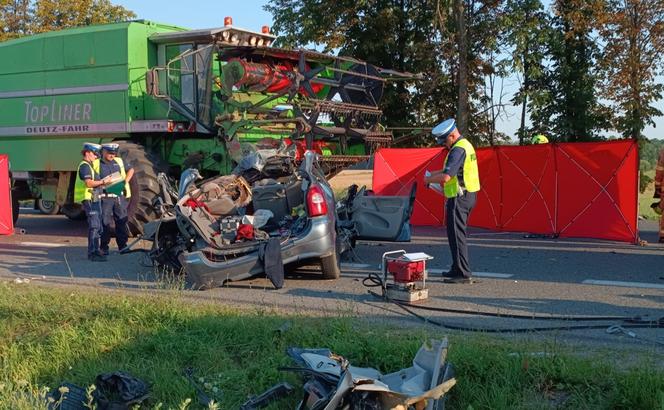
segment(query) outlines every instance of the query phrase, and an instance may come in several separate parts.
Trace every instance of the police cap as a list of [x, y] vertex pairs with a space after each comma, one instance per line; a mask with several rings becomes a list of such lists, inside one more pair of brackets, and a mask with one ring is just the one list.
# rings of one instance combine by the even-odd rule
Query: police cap
[[102, 150], [112, 153], [117, 153], [119, 149], [119, 144], [115, 143], [106, 143], [101, 145]]
[[100, 150], [101, 150], [102, 146], [98, 144], [89, 142], [85, 142], [83, 145], [82, 150], [83, 152], [88, 151], [92, 152], [96, 154], [99, 154]]
[[432, 130], [432, 134], [436, 139], [437, 144], [443, 144], [448, 135], [454, 130], [456, 129], [456, 124], [455, 119], [451, 118], [446, 120], [435, 126]]

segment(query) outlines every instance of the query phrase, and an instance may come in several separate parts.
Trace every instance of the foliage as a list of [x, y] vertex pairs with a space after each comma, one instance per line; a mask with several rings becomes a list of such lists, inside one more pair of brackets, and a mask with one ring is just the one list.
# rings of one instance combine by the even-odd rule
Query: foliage
[[639, 191], [641, 194], [645, 193], [645, 192], [649, 185], [653, 182], [653, 178], [652, 178], [646, 174], [643, 170], [639, 170]]
[[598, 14], [598, 0], [589, 1], [583, 0], [557, 0], [554, 5], [556, 15], [553, 19], [554, 34], [550, 38], [549, 51], [553, 65], [550, 74], [550, 82], [552, 97], [549, 108], [549, 128], [561, 141], [588, 141], [596, 139], [601, 131], [609, 127], [606, 109], [598, 101], [597, 87], [599, 74], [595, 69], [599, 51], [598, 45], [593, 36]]
[[653, 118], [663, 113], [651, 104], [661, 99], [664, 85], [657, 82], [656, 78], [664, 60], [664, 5], [663, 0], [606, 0], [601, 29], [602, 39], [605, 44], [602, 63], [605, 76], [605, 96], [615, 103], [620, 113], [614, 119], [615, 128], [625, 137], [639, 139], [643, 138], [642, 132], [647, 124], [654, 125]]
[[[295, 374], [278, 371], [280, 366], [293, 366], [284, 352], [288, 346], [329, 348], [358, 366], [373, 367], [383, 372], [391, 372], [411, 365], [412, 357], [425, 340], [444, 337], [440, 331], [425, 327], [380, 325], [349, 317], [347, 312], [324, 318], [277, 315], [265, 309], [252, 312], [242, 312], [214, 304], [192, 303], [183, 290], [162, 296], [151, 294], [135, 295], [87, 289], [78, 290], [0, 283], [0, 408], [34, 409], [44, 402], [44, 385], [55, 389], [64, 379], [86, 388], [99, 373], [123, 370], [151, 384], [151, 399], [148, 408], [195, 408], [196, 392], [183, 376], [182, 370], [190, 366], [195, 369], [195, 378], [212, 398], [218, 397], [218, 408], [236, 409], [250, 396], [284, 380], [300, 389], [301, 381]], [[656, 367], [657, 351], [630, 357], [629, 363], [607, 359], [624, 353], [607, 351], [595, 352], [584, 350], [582, 354], [557, 342], [554, 334], [550, 339], [542, 336], [531, 342], [467, 334], [451, 334], [449, 360], [454, 365], [458, 383], [451, 391], [449, 408], [550, 408], [561, 396], [564, 408], [658, 408], [664, 405], [664, 373]], [[294, 408], [301, 395], [296, 393], [269, 408]]]
[[0, 41], [43, 32], [78, 26], [125, 21], [135, 17], [134, 13], [121, 6], [112, 4], [110, 0], [71, 0], [67, 1], [51, 0], [0, 0]]
[[526, 143], [531, 135], [537, 133], [549, 134], [548, 130], [536, 121], [530, 129], [526, 128], [526, 114], [533, 109], [528, 110], [528, 99], [534, 107], [545, 106], [547, 91], [545, 84], [546, 71], [545, 60], [549, 38], [551, 34], [549, 16], [545, 13], [541, 0], [506, 0], [501, 21], [504, 32], [504, 41], [512, 49], [506, 62], [509, 68], [515, 73], [520, 75], [520, 86], [511, 101], [516, 105], [521, 105], [520, 126], [517, 135], [520, 144]]

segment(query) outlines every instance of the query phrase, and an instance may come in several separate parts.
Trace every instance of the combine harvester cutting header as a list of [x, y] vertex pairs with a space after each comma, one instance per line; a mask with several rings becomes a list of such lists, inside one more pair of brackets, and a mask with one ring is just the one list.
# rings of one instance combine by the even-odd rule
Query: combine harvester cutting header
[[332, 171], [364, 159], [378, 147], [390, 145], [394, 137], [380, 123], [382, 112], [379, 107], [385, 82], [412, 79], [413, 75], [379, 68], [358, 60], [302, 50], [290, 50], [271, 47], [275, 39], [264, 26], [261, 33], [235, 28], [227, 17], [222, 28], [190, 31], [145, 21], [138, 21], [62, 30], [0, 43], [0, 50], [4, 63], [0, 70], [0, 152], [9, 154], [14, 178], [14, 201], [33, 198], [56, 203], [69, 218], [83, 218], [83, 211], [73, 200], [73, 190], [82, 141], [120, 142], [120, 155], [133, 165], [137, 177], [131, 180], [132, 195], [129, 206], [129, 225], [132, 233], [140, 233], [144, 223], [156, 218], [151, 204], [160, 191], [156, 173], [163, 170], [176, 177], [184, 168], [196, 167], [205, 175], [228, 174], [246, 153], [259, 148], [274, 148], [283, 142], [292, 148], [298, 161], [307, 147], [321, 153], [328, 170]]

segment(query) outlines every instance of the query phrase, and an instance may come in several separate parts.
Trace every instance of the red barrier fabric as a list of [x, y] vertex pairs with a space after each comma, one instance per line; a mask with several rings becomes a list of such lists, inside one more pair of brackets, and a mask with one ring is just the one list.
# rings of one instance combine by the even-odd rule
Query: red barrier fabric
[[[621, 140], [604, 142], [547, 144], [524, 146], [504, 146], [481, 148], [477, 150], [481, 184], [477, 204], [470, 217], [469, 225], [500, 231], [527, 232], [565, 237], [583, 237], [632, 242], [638, 241], [637, 213], [638, 183], [638, 148], [634, 140]], [[441, 225], [444, 221], [444, 197], [440, 194], [423, 186], [424, 171], [441, 169], [447, 150], [442, 148], [421, 149], [381, 149], [376, 153], [374, 162], [373, 189], [378, 195], [407, 195], [413, 182], [419, 183], [412, 220], [413, 225]]]
[[9, 176], [9, 167], [8, 156], [0, 153], [0, 235], [9, 235], [14, 233], [13, 225], [12, 210], [11, 191]]

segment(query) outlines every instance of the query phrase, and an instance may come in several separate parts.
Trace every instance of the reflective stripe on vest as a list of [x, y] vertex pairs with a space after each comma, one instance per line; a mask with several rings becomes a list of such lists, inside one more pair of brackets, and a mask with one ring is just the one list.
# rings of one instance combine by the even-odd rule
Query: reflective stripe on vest
[[[476, 192], [480, 190], [480, 185], [476, 154], [473, 146], [467, 139], [463, 138], [458, 140], [451, 148], [459, 147], [465, 150], [465, 157], [463, 167], [464, 189], [469, 192]], [[444, 193], [446, 198], [453, 198], [462, 192], [457, 176], [454, 176], [444, 184]], [[446, 156], [444, 167], [447, 163], [447, 158]]]
[[100, 167], [100, 163], [98, 159], [89, 164], [87, 161], [80, 161], [77, 172], [75, 185], [74, 190], [74, 203], [81, 203], [85, 200], [92, 200], [93, 196], [93, 188], [88, 188], [85, 183], [85, 181], [80, 179], [80, 172], [81, 166], [85, 165], [91, 168], [92, 174], [92, 179], [96, 180], [99, 175]]
[[126, 182], [126, 173], [123, 160], [119, 157], [116, 156], [114, 159], [118, 166], [119, 164], [121, 177], [125, 180], [124, 188], [125, 192], [125, 198], [130, 198], [131, 196], [131, 191], [130, 186], [128, 182]]

